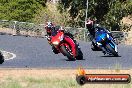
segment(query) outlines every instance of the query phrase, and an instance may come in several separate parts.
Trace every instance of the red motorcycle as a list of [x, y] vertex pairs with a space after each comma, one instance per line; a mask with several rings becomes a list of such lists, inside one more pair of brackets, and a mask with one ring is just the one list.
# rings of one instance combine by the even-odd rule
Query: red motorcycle
[[58, 53], [62, 53], [65, 57], [66, 55], [68, 59], [71, 60], [77, 60], [75, 59], [80, 60], [84, 59], [83, 58], [83, 54], [80, 48], [79, 49], [79, 45], [75, 43], [75, 41], [67, 35], [65, 35], [63, 31], [59, 31], [55, 33], [55, 35], [54, 33], [50, 39], [50, 43], [54, 48], [55, 46], [55, 50], [56, 49]]

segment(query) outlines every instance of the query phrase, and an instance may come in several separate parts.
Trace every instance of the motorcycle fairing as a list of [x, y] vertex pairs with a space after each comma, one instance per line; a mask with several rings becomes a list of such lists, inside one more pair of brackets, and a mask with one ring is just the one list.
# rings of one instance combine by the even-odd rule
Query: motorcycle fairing
[[[105, 45], [109, 44], [114, 50], [115, 48], [116, 53], [117, 51], [117, 47], [115, 43], [113, 42], [113, 38], [107, 33], [102, 30], [101, 31], [97, 31], [95, 37], [96, 42], [98, 46], [103, 47], [105, 46], [101, 44], [103, 43], [101, 42], [105, 43]], [[109, 53], [111, 52], [107, 49], [106, 48], [107, 53]], [[109, 41], [111, 42], [108, 42]]]
[[72, 52], [74, 57], [76, 57], [76, 45], [72, 39], [68, 36], [65, 36], [64, 39], [68, 44], [70, 44]]

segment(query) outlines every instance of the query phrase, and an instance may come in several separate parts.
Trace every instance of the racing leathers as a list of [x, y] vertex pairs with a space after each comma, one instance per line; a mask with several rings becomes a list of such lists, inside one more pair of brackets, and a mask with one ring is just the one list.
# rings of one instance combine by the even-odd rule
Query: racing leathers
[[102, 30], [109, 34], [113, 39], [115, 43], [115, 40], [111, 32], [110, 32], [104, 28], [103, 28], [99, 26], [97, 25], [99, 24], [94, 24], [94, 26], [89, 30], [88, 30], [90, 38], [92, 42], [91, 49], [94, 51], [103, 51], [104, 55], [105, 54], [104, 50], [101, 49], [97, 44], [95, 40], [95, 35], [96, 31]]
[[[63, 29], [62, 30], [60, 26], [59, 28], [57, 27], [53, 27], [50, 33], [47, 33], [46, 37], [47, 35], [47, 39], [50, 45], [52, 45], [51, 42], [51, 37], [56, 35], [58, 32], [59, 31], [63, 31], [65, 36], [69, 36], [76, 44], [76, 39], [75, 41], [73, 35], [69, 32], [68, 32]], [[52, 51], [56, 54], [60, 53], [59, 52], [53, 45], [52, 47]]]

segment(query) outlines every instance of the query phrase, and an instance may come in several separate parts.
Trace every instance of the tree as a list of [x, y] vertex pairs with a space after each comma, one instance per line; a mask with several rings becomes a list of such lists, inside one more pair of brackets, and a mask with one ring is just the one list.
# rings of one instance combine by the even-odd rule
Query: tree
[[43, 7], [41, 6], [44, 6], [45, 2], [45, 0], [0, 0], [0, 17], [1, 21], [3, 19], [10, 20], [25, 21], [32, 22], [35, 15], [36, 13], [37, 15], [40, 9], [41, 11]]
[[[94, 19], [96, 19], [98, 23], [99, 23], [107, 27], [108, 28], [112, 28], [112, 30], [114, 30], [120, 27], [120, 21], [124, 16], [131, 15], [132, 13], [132, 4], [131, 0], [89, 0], [88, 13], [88, 17]], [[86, 1], [88, 0], [68, 0], [66, 3], [66, 0], [61, 0], [59, 9], [61, 13], [62, 12], [67, 11], [67, 9], [70, 15], [69, 19], [70, 18], [72, 18], [68, 21], [67, 22], [71, 24], [73, 25], [71, 26], [78, 26], [78, 25], [82, 27], [84, 27], [85, 15], [86, 5]]]

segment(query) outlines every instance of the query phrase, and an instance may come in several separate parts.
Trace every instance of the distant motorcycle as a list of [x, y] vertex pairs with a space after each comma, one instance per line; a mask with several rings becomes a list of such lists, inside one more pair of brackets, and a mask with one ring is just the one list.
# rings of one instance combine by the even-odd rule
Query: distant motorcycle
[[105, 55], [105, 53], [111, 55], [118, 56], [117, 46], [112, 37], [105, 31], [101, 29], [99, 30], [97, 30], [95, 34], [95, 40], [97, 44], [102, 50]]
[[83, 58], [83, 54], [80, 48], [79, 49], [79, 45], [75, 43], [75, 41], [71, 38], [69, 36], [65, 35], [63, 31], [59, 31], [55, 33], [55, 35], [54, 33], [50, 39], [47, 39], [51, 42], [49, 43], [56, 49], [52, 49], [52, 50], [58, 52], [55, 54], [62, 53], [65, 57], [66, 55], [69, 60], [73, 60], [73, 61], [77, 59], [78, 60], [82, 60]]
[[4, 61], [4, 57], [1, 51], [0, 52], [0, 63], [1, 65]]

